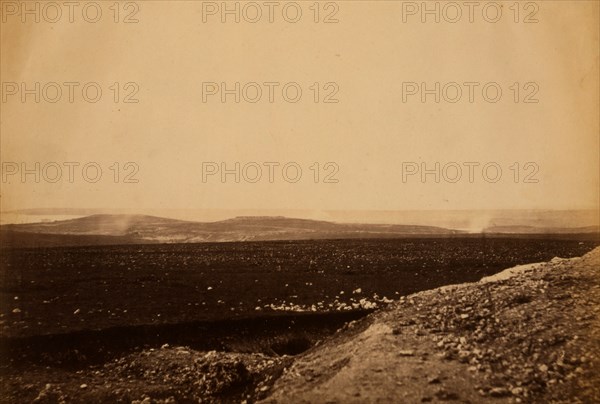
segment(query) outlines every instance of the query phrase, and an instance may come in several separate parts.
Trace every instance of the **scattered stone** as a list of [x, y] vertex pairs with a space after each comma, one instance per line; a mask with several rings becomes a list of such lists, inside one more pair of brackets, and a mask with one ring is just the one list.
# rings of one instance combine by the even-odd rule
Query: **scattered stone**
[[492, 397], [505, 397], [510, 395], [510, 393], [506, 388], [500, 387], [495, 387], [490, 389], [489, 394]]
[[440, 384], [441, 382], [440, 378], [436, 376], [436, 377], [429, 378], [428, 381], [429, 384]]
[[520, 387], [516, 387], [511, 389], [511, 394], [515, 395], [516, 396], [522, 395], [524, 392], [524, 388]]
[[440, 388], [435, 394], [435, 395], [438, 399], [442, 401], [457, 400], [459, 399], [459, 395], [453, 392], [447, 390], [443, 388]]

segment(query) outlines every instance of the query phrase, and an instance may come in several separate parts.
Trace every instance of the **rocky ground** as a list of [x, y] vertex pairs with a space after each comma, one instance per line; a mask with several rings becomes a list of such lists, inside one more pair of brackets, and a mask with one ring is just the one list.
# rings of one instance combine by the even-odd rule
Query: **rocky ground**
[[518, 267], [477, 283], [445, 287], [415, 294], [402, 299], [384, 311], [373, 314], [363, 320], [348, 324], [347, 329], [298, 358], [275, 383], [266, 403], [328, 403], [397, 402], [410, 403], [448, 401], [477, 403], [496, 402], [599, 403], [600, 396], [600, 248], [580, 258], [555, 259], [547, 263]]
[[271, 356], [253, 353], [200, 352], [184, 347], [163, 346], [159, 349], [146, 349], [112, 361], [80, 370], [34, 367], [0, 376], [2, 391], [1, 402], [71, 403], [94, 403], [112, 402], [133, 403], [226, 402], [303, 403], [413, 403], [450, 401], [468, 403], [505, 402], [600, 403], [600, 247], [583, 257], [571, 259], [555, 259], [547, 263], [517, 267], [476, 283], [448, 286], [403, 297], [382, 310], [346, 325], [333, 336], [298, 356]]
[[213, 351], [201, 352], [184, 347], [171, 347], [165, 345], [159, 349], [149, 349], [129, 355], [99, 366], [77, 371], [42, 368], [35, 368], [2, 380], [3, 392], [1, 402], [12, 403], [129, 403], [133, 404], [168, 403], [229, 403], [254, 402], [266, 395], [274, 380], [281, 375], [284, 366], [291, 364], [291, 357], [272, 357], [261, 354], [230, 353]]

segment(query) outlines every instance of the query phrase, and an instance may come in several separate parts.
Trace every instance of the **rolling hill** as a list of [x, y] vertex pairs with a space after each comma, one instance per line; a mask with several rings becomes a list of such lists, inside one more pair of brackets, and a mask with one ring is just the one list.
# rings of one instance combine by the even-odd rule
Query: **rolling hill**
[[345, 224], [314, 220], [289, 218], [280, 216], [243, 216], [215, 222], [196, 222], [142, 215], [116, 215], [98, 214], [75, 219], [38, 223], [6, 225], [1, 227], [3, 245], [43, 246], [48, 245], [85, 245], [108, 244], [217, 242], [322, 239], [365, 238], [380, 238], [385, 237], [447, 235], [460, 234], [460, 231], [431, 226], [368, 224]]
[[507, 225], [505, 226], [491, 226], [483, 229], [483, 233], [490, 234], [575, 234], [600, 233], [600, 226], [568, 227], [543, 227], [519, 225]]

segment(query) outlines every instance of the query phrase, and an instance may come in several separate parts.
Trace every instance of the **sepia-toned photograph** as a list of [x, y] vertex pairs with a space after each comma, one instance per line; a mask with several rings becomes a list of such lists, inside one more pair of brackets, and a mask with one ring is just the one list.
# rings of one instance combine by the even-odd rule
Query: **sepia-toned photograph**
[[0, 404], [131, 404], [232, 403], [241, 404], [600, 403], [600, 0], [295, 0], [73, 0], [0, 0]]

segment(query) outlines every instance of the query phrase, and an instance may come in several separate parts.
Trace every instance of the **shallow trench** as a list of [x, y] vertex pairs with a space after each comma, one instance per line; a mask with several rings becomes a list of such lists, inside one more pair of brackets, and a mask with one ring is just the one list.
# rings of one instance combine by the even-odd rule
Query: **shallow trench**
[[361, 318], [373, 311], [362, 310], [349, 312], [280, 314], [276, 315], [241, 319], [171, 324], [150, 325], [126, 327], [117, 327], [101, 330], [85, 330], [62, 334], [42, 335], [23, 338], [0, 338], [2, 363], [4, 369], [32, 364], [78, 369], [93, 364], [99, 364], [141, 349], [156, 348], [166, 344], [173, 346], [186, 346], [199, 351], [215, 350], [219, 351], [249, 353], [262, 353], [274, 356], [297, 355], [307, 350], [320, 340], [332, 334], [347, 322]]

